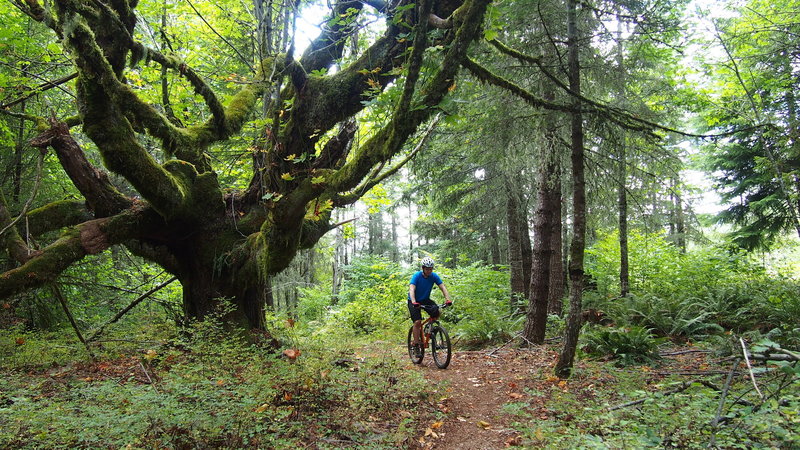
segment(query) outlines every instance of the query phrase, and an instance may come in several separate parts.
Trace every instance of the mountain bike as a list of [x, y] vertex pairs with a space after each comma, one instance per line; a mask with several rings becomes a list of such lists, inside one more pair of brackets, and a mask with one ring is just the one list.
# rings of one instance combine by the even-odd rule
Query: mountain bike
[[[430, 345], [431, 354], [436, 365], [440, 369], [446, 369], [450, 363], [452, 350], [450, 338], [446, 330], [438, 320], [438, 318], [428, 317], [422, 324], [421, 348], [417, 352], [413, 344], [413, 326], [409, 329], [407, 339], [407, 347], [409, 356], [414, 364], [421, 364], [424, 357], [425, 348]], [[444, 304], [439, 306], [441, 311], [448, 306]]]

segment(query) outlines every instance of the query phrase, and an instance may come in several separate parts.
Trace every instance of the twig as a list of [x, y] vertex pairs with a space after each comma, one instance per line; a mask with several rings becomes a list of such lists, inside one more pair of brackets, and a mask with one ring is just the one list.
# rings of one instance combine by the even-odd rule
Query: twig
[[518, 332], [517, 334], [500, 346], [496, 348], [487, 354], [487, 356], [491, 356], [498, 351], [516, 339], [521, 336], [521, 332]]
[[745, 361], [748, 368], [750, 377], [754, 387], [760, 398], [763, 402], [764, 397], [757, 385], [751, 364], [748, 356], [748, 352], [745, 344], [743, 339], [740, 337], [739, 339], [742, 349]]
[[44, 157], [46, 153], [45, 151], [41, 151], [37, 160], [36, 175], [31, 195], [24, 205], [19, 215], [8, 224], [0, 231], [0, 236], [7, 231], [7, 230], [16, 225], [18, 221], [25, 217], [33, 201], [37, 194], [41, 180], [42, 168]]
[[168, 285], [178, 278], [173, 277], [146, 292], [135, 299], [129, 305], [119, 312], [111, 319], [107, 322], [99, 327], [88, 339], [89, 342], [95, 341], [108, 325], [110, 325], [116, 322], [134, 307], [154, 293]]
[[712, 353], [712, 350], [711, 350], [689, 349], [691, 350], [685, 350], [673, 352], [669, 352], [659, 353], [660, 356], [672, 356], [693, 353]]
[[147, 378], [150, 385], [157, 393], [159, 392], [144, 365], [143, 365], [141, 361], [139, 361], [139, 364], [143, 372]]
[[711, 423], [712, 431], [711, 440], [708, 447], [715, 448], [716, 446], [716, 431], [721, 419], [721, 413], [734, 376], [741, 361], [741, 358], [737, 358], [728, 374], [726, 381], [721, 394], [717, 410]]
[[78, 338], [86, 349], [92, 361], [96, 361], [96, 358], [90, 347], [88, 342], [84, 338], [72, 314], [60, 289], [56, 283], [51, 283], [51, 290], [60, 303], [66, 315]]
[[[685, 381], [678, 387], [674, 389], [667, 391], [663, 392], [662, 395], [670, 395], [681, 392], [689, 388], [693, 384], [700, 381], [698, 380], [692, 380], [690, 381]], [[649, 398], [642, 398], [642, 399], [631, 401], [611, 407], [606, 409], [606, 411], [612, 411], [644, 403]]]
[[697, 376], [718, 375], [723, 375], [727, 373], [726, 371], [688, 371], [666, 372], [656, 372], [656, 375], [662, 376], [677, 375]]

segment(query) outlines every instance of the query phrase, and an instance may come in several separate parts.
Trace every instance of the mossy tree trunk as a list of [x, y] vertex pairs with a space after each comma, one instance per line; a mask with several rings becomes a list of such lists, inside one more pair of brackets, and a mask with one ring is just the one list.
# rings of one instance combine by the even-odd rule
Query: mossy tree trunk
[[[309, 248], [336, 225], [331, 223], [331, 210], [353, 204], [364, 193], [400, 168], [408, 159], [393, 162], [409, 137], [431, 117], [452, 87], [469, 45], [479, 37], [488, 0], [434, 0], [392, 3], [341, 0], [333, 6], [328, 25], [297, 60], [292, 53], [272, 54], [254, 64], [242, 89], [224, 103], [198, 72], [178, 57], [149, 48], [135, 38], [137, 0], [103, 0], [88, 3], [75, 0], [57, 0], [46, 10], [35, 0], [14, 3], [30, 17], [51, 28], [61, 39], [78, 72], [75, 88], [78, 115], [62, 121], [26, 116], [42, 133], [32, 143], [44, 151], [51, 147], [84, 201], [59, 202], [30, 211], [25, 220], [32, 235], [63, 229], [63, 236], [40, 250], [31, 251], [14, 226], [0, 237], [0, 242], [20, 265], [0, 276], [0, 298], [55, 281], [61, 272], [86, 256], [121, 244], [177, 276], [184, 288], [184, 309], [190, 317], [202, 318], [219, 306], [220, 299], [229, 299], [238, 307], [229, 320], [255, 329], [263, 326], [263, 311], [269, 299], [268, 279], [286, 268], [300, 249]], [[145, 59], [185, 79], [205, 104], [208, 119], [184, 126], [147, 102], [128, 84], [126, 61]], [[279, 98], [269, 101], [267, 117], [271, 118], [258, 145], [251, 147], [253, 166], [247, 189], [237, 190], [221, 185], [208, 148], [238, 134], [272, 90]], [[354, 22], [342, 17], [356, 17], [368, 4], [387, 16], [385, 32], [348, 65], [342, 59], [346, 41], [355, 33]], [[358, 128], [354, 116], [391, 84], [402, 86], [385, 125], [360, 140], [354, 139]], [[102, 169], [91, 165], [71, 127], [78, 124], [99, 151], [106, 169], [124, 178], [136, 191], [136, 196], [123, 195]], [[142, 145], [144, 135], [161, 144], [157, 151]], [[11, 217], [3, 206], [0, 226], [11, 224]]]

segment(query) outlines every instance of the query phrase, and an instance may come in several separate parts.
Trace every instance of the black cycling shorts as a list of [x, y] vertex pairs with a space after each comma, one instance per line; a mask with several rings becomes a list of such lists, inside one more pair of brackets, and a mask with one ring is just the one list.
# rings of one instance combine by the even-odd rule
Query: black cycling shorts
[[437, 318], [439, 317], [439, 306], [435, 302], [430, 299], [421, 300], [417, 300], [421, 305], [421, 307], [415, 307], [409, 299], [407, 302], [412, 322], [413, 321], [422, 320], [422, 311], [423, 309], [427, 312], [429, 316]]

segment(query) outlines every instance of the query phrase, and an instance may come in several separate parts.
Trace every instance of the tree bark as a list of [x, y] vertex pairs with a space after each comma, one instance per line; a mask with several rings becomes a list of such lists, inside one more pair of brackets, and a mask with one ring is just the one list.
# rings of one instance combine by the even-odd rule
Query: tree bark
[[[0, 298], [52, 283], [65, 268], [86, 256], [122, 244], [177, 276], [184, 288], [184, 309], [189, 316], [202, 319], [219, 308], [222, 299], [230, 299], [237, 307], [227, 318], [230, 323], [251, 328], [262, 328], [264, 307], [270, 302], [270, 277], [284, 270], [301, 249], [311, 248], [329, 229], [332, 209], [349, 206], [401, 166], [383, 168], [402, 149], [406, 140], [435, 113], [452, 86], [470, 44], [479, 37], [488, 0], [441, 1], [425, 0], [415, 3], [405, 0], [388, 14], [399, 14], [363, 55], [328, 76], [309, 75], [341, 62], [345, 42], [353, 30], [351, 21], [337, 20], [345, 14], [358, 14], [364, 3], [346, 0], [334, 3], [330, 22], [298, 61], [292, 54], [257, 61], [258, 69], [246, 76], [250, 79], [225, 105], [197, 71], [179, 59], [148, 48], [136, 40], [136, 0], [108, 2], [55, 2], [49, 11], [32, 11], [37, 2], [18, 3], [23, 12], [51, 27], [61, 37], [77, 68], [76, 97], [84, 132], [98, 148], [105, 168], [126, 179], [137, 193], [134, 199], [119, 193], [104, 172], [91, 166], [66, 128], [56, 124], [33, 142], [39, 147], [53, 147], [73, 183], [85, 198], [93, 217], [86, 222], [68, 224], [61, 237], [0, 278]], [[205, 103], [207, 119], [197, 116], [197, 123], [181, 127], [137, 95], [125, 76], [127, 57], [143, 56], [182, 77]], [[206, 149], [240, 132], [261, 97], [283, 85], [267, 117], [274, 120], [254, 154], [253, 175], [246, 190], [227, 193], [220, 184]], [[360, 143], [354, 140], [355, 128], [347, 125], [365, 106], [364, 99], [394, 83], [401, 71], [405, 74], [402, 92], [384, 126]], [[451, 20], [452, 29], [429, 35], [427, 18], [433, 9]], [[425, 66], [425, 77], [420, 77], [426, 48], [436, 45], [443, 49], [437, 67]], [[157, 159], [144, 144], [143, 133], [162, 145]], [[8, 248], [17, 245], [18, 239], [3, 239]], [[413, 28], [413, 40], [399, 38], [409, 32]], [[162, 164], [162, 155], [173, 158]], [[67, 210], [75, 205], [60, 203]]]
[[506, 183], [507, 203], [508, 248], [511, 282], [511, 311], [521, 311], [525, 306], [525, 300], [529, 297], [531, 270], [531, 247], [526, 208], [526, 204], [519, 181], [519, 177], [509, 176]]
[[554, 219], [558, 219], [556, 202], [561, 198], [557, 193], [556, 183], [560, 184], [558, 177], [553, 175], [557, 173], [555, 159], [554, 148], [546, 144], [546, 149], [541, 152], [540, 167], [538, 176], [537, 201], [534, 223], [534, 237], [532, 270], [529, 303], [523, 333], [523, 342], [530, 342], [536, 344], [542, 344], [545, 337], [551, 278], [551, 264], [553, 256], [553, 238]]
[[581, 92], [580, 77], [579, 48], [577, 22], [577, 0], [568, 0], [568, 56], [570, 89], [574, 95], [573, 100], [573, 110], [571, 124], [571, 158], [573, 182], [573, 234], [570, 252], [569, 274], [570, 278], [570, 306], [564, 342], [554, 373], [561, 378], [567, 378], [571, 375], [582, 321], [581, 313], [584, 276], [584, 260], [586, 221], [586, 196], [585, 192], [583, 119], [580, 110], [581, 102], [578, 96]]
[[553, 196], [554, 208], [553, 215], [554, 219], [550, 238], [552, 245], [552, 255], [550, 265], [550, 277], [548, 299], [548, 314], [562, 316], [563, 312], [563, 300], [565, 292], [564, 273], [564, 261], [563, 242], [562, 209], [561, 178], [561, 169], [559, 164], [554, 171], [558, 174], [558, 180], [554, 188]]

